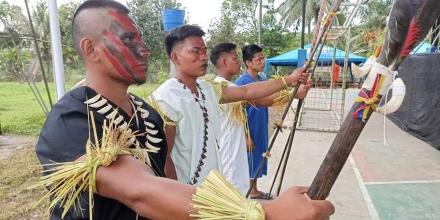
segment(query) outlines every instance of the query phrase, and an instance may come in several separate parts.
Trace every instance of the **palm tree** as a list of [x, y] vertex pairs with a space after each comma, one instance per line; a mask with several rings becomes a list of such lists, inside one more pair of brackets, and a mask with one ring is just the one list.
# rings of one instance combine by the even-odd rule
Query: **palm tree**
[[45, 62], [46, 66], [45, 68], [48, 73], [49, 78], [53, 75], [50, 74], [51, 70], [51, 57], [50, 44], [47, 42], [50, 42], [50, 31], [49, 20], [48, 7], [45, 0], [39, 0], [33, 9], [32, 14], [32, 19], [36, 34], [37, 39], [41, 40], [41, 45], [39, 45], [41, 52], [42, 60]]
[[[303, 0], [286, 0], [281, 3], [277, 9], [278, 12], [281, 16], [281, 20], [285, 29], [293, 28], [296, 32], [297, 31], [301, 22], [301, 18], [303, 13], [302, 8], [302, 4]], [[319, 12], [321, 0], [306, 0], [306, 15], [305, 13], [306, 20], [306, 24], [308, 27], [308, 31], [310, 34], [312, 22], [317, 20]]]
[[352, 47], [354, 51], [361, 52], [362, 55], [369, 56], [371, 52], [375, 50], [380, 44], [383, 40], [383, 33], [385, 26], [386, 22], [386, 18], [390, 11], [394, 0], [370, 0], [360, 7], [359, 13], [360, 21], [360, 25], [353, 28], [352, 40]]

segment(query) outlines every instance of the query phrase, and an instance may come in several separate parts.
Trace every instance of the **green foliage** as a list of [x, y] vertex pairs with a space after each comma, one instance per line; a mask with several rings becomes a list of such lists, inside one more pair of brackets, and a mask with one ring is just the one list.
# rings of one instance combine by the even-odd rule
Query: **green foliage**
[[16, 47], [11, 47], [13, 48], [8, 48], [0, 49], [0, 60], [2, 60], [2, 62], [0, 62], [0, 81], [12, 81], [18, 79], [22, 79], [21, 74], [23, 74], [24, 64], [20, 61], [23, 60], [29, 60], [31, 59], [31, 55], [29, 51], [22, 51], [18, 52]]
[[[287, 29], [292, 28], [296, 32], [300, 30], [303, 11], [303, 0], [284, 0], [277, 9], [281, 17], [281, 21], [283, 25], [283, 27]], [[306, 5], [306, 12], [305, 16], [306, 20], [306, 25], [311, 26], [312, 22], [316, 22], [318, 15], [320, 7], [320, 0], [307, 0]]]
[[263, 17], [262, 26], [262, 42], [264, 46], [264, 54], [268, 57], [279, 55], [281, 53], [285, 52], [290, 49], [294, 48], [292, 44], [294, 43], [294, 36], [284, 32], [284, 30], [280, 22], [276, 18], [277, 14], [272, 1], [271, 4], [264, 5], [267, 10]]
[[159, 84], [161, 84], [165, 82], [169, 77], [169, 73], [162, 71], [161, 71], [157, 73], [156, 83]]
[[[27, 18], [19, 6], [11, 5], [3, 0], [0, 4], [0, 22], [4, 27], [3, 34], [10, 37], [0, 37], [0, 80], [20, 80], [19, 73], [25, 71], [35, 56], [35, 50], [32, 44], [32, 37]], [[263, 0], [262, 42], [266, 56], [271, 57], [300, 46], [300, 39], [296, 33], [300, 27], [302, 8], [302, 0], [284, 0], [278, 8], [274, 8], [274, 0]], [[235, 42], [240, 48], [248, 43], [256, 43], [258, 30], [258, 0], [223, 0], [221, 8], [221, 16], [213, 22], [207, 32], [207, 46], [212, 47], [219, 42]], [[162, 22], [161, 11], [165, 8], [177, 8], [181, 5], [175, 0], [132, 0], [127, 2], [132, 17], [142, 31], [144, 39], [153, 52], [150, 58], [150, 67], [151, 79], [163, 80], [169, 74], [164, 74], [168, 69], [169, 61], [164, 48], [164, 40], [165, 34], [162, 28]], [[360, 26], [352, 28], [352, 48], [357, 51], [362, 51], [366, 54], [376, 47], [381, 38], [384, 21], [394, 0], [370, 0], [360, 9]], [[76, 81], [84, 76], [84, 68], [73, 46], [71, 34], [71, 20], [74, 11], [80, 2], [71, 0], [59, 7], [59, 18], [66, 79]], [[46, 0], [38, 0], [31, 9], [32, 11], [33, 23], [37, 32], [38, 43], [43, 57], [44, 67], [48, 72], [49, 78], [53, 75], [49, 72], [51, 68], [50, 33]], [[321, 0], [307, 0], [306, 21], [310, 32], [311, 24], [316, 21]], [[364, 37], [369, 34], [378, 35], [373, 41], [366, 41]], [[338, 15], [339, 23], [343, 23], [345, 18]], [[343, 38], [337, 45], [345, 45]], [[309, 40], [312, 34], [307, 34]]]
[[362, 5], [359, 11], [359, 16], [361, 20], [362, 26], [365, 28], [372, 29], [376, 29], [381, 28], [382, 30], [385, 26], [385, 21], [387, 16], [388, 16], [394, 1], [392, 0], [369, 0], [366, 4]]
[[71, 24], [74, 12], [77, 7], [78, 7], [79, 3], [73, 2], [68, 3], [64, 4], [59, 7], [59, 16], [60, 32], [63, 49], [63, 57], [64, 61], [69, 67], [73, 67], [77, 66], [80, 62], [80, 58], [75, 49], [73, 45], [72, 35], [71, 28]]
[[[29, 30], [29, 26], [26, 17], [23, 15], [22, 10], [19, 6], [14, 5], [10, 5], [8, 2], [4, 1], [3, 0], [0, 4], [0, 20], [4, 27], [4, 32], [13, 34], [26, 33], [27, 30]], [[19, 39], [16, 39], [12, 38], [12, 39], [17, 40]]]
[[222, 4], [220, 20], [212, 23], [211, 28], [208, 29], [209, 40], [207, 44], [209, 48], [212, 47], [219, 43], [224, 42], [232, 42], [238, 44], [238, 46], [243, 46], [245, 42], [249, 42], [253, 43], [256, 39], [257, 27], [256, 13], [257, 5], [258, 1], [254, 0], [224, 0]]
[[[6, 1], [0, 2], [0, 20], [4, 27], [4, 37], [0, 38], [0, 56], [3, 62], [0, 65], [0, 80], [21, 80], [20, 74], [26, 72], [29, 65], [36, 56], [33, 44], [33, 35], [30, 28], [28, 18], [23, 14], [23, 10], [19, 6], [9, 5]], [[53, 75], [50, 71], [52, 67], [51, 62], [52, 56], [51, 52], [49, 20], [48, 9], [45, 0], [39, 0], [34, 7], [30, 7], [33, 24], [35, 29], [41, 56], [46, 74], [50, 80]], [[67, 69], [78, 66], [80, 62], [71, 42], [71, 16], [79, 3], [70, 2], [59, 7], [59, 19], [63, 50], [63, 55]], [[38, 74], [37, 80], [41, 80], [41, 75]], [[70, 71], [66, 71], [66, 78], [69, 78], [68, 74]]]
[[[257, 24], [258, 21], [256, 17], [258, 1], [250, 0], [224, 0], [222, 6], [220, 20], [213, 22], [210, 29], [208, 31], [209, 38], [208, 47], [212, 47], [217, 44], [223, 42], [232, 42], [237, 44], [239, 48], [243, 46], [247, 43], [256, 43], [258, 30]], [[264, 13], [262, 23], [262, 43], [264, 50], [264, 54], [268, 57], [276, 56], [300, 45], [299, 38], [289, 32], [285, 32], [281, 22], [277, 18], [278, 14], [274, 6], [274, 0], [269, 0], [267, 1], [263, 1]]]
[[49, 20], [48, 7], [45, 0], [39, 0], [36, 5], [35, 9], [32, 13], [32, 20], [33, 24], [36, 34], [37, 39], [42, 40], [37, 43], [39, 43], [40, 51], [43, 61], [47, 62], [51, 59], [50, 36], [50, 29]]
[[386, 25], [385, 21], [387, 16], [388, 16], [392, 6], [394, 0], [369, 0], [366, 4], [362, 5], [359, 11], [360, 23], [361, 25], [352, 28], [352, 36], [351, 42], [353, 50], [359, 52], [360, 55], [366, 56], [370, 56], [374, 51], [383, 41], [383, 31]]

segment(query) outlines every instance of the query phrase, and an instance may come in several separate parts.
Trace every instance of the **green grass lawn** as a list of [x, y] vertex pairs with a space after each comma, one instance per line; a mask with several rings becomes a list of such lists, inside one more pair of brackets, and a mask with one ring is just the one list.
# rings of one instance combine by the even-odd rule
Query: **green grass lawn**
[[[2, 132], [7, 133], [26, 135], [37, 136], [45, 120], [45, 115], [42, 110], [28, 85], [25, 83], [11, 82], [0, 82], [0, 120]], [[154, 89], [158, 87], [158, 84], [145, 84], [140, 86], [132, 86], [130, 89], [131, 92], [143, 98], [149, 95]], [[49, 104], [45, 88], [43, 83], [37, 83], [40, 92], [45, 99], [47, 106]], [[55, 93], [54, 84], [50, 83], [50, 88], [52, 100], [55, 100]], [[66, 83], [65, 88], [71, 88], [74, 83]]]

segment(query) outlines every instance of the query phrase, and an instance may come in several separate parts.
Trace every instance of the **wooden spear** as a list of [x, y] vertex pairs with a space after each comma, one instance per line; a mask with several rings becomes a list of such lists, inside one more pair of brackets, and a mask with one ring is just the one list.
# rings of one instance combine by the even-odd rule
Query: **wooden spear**
[[[390, 17], [398, 21], [402, 21], [406, 20], [410, 22], [407, 29], [403, 29], [388, 28], [388, 35], [385, 35], [385, 42], [389, 42], [400, 38], [404, 39], [403, 43], [401, 47], [388, 47], [389, 44], [384, 44], [380, 57], [388, 57], [385, 59], [377, 59], [380, 64], [391, 65], [384, 60], [396, 60], [391, 66], [391, 70], [396, 70], [399, 65], [428, 33], [435, 21], [439, 17], [440, 9], [440, 0], [424, 0], [420, 1], [415, 14], [410, 20], [406, 18], [412, 15], [404, 12], [407, 10], [409, 11], [414, 9], [414, 1], [404, 0], [397, 0], [393, 6]], [[353, 114], [365, 103], [354, 103], [350, 111], [344, 121], [339, 132], [335, 138], [322, 164], [309, 189], [308, 194], [312, 199], [318, 200], [322, 200], [326, 198], [344, 165], [352, 149], [364, 127], [373, 112], [371, 107], [366, 109], [366, 116], [362, 119], [355, 118]], [[370, 90], [362, 88], [359, 94], [360, 97], [362, 93], [370, 95]], [[386, 55], [395, 54], [395, 57], [390, 58]], [[401, 34], [407, 37], [401, 38]], [[391, 36], [389, 40], [387, 36]], [[373, 104], [378, 104], [378, 101]]]
[[[262, 171], [265, 163], [270, 154], [272, 148], [278, 135], [282, 128], [282, 126], [292, 103], [300, 86], [299, 82], [294, 89], [292, 89], [288, 103], [285, 109], [281, 118], [280, 122], [276, 124], [276, 129], [271, 139], [268, 149], [263, 157], [265, 158], [259, 165], [255, 177], [251, 177], [253, 179], [249, 188], [246, 194], [246, 198], [249, 198], [250, 193], [252, 189], [256, 182], [256, 178]], [[342, 1], [343, 0], [335, 0], [322, 28], [319, 32], [316, 43], [311, 50], [310, 57], [313, 58], [318, 49], [319, 45], [322, 41], [328, 30], [329, 29]], [[312, 65], [313, 59], [309, 59], [305, 65], [305, 71], [307, 72]], [[302, 102], [302, 100], [299, 101]]]

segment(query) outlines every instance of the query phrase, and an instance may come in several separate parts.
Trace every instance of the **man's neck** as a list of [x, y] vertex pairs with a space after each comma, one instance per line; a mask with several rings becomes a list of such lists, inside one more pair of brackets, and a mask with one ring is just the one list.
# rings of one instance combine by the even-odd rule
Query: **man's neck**
[[189, 76], [178, 71], [176, 71], [176, 75], [175, 78], [180, 82], [190, 89], [193, 92], [197, 93], [197, 85], [196, 80], [197, 82], [197, 77]]
[[124, 111], [130, 115], [132, 115], [133, 111], [130, 103], [128, 99], [128, 84], [107, 78], [99, 77], [99, 79], [94, 75], [98, 74], [87, 74], [86, 80], [87, 86], [95, 90], [97, 93], [102, 95], [114, 103], [119, 107], [123, 109]]
[[252, 77], [254, 80], [258, 80], [259, 79], [258, 75], [258, 71], [257, 71], [253, 69], [249, 69], [248, 67], [247, 71]]
[[232, 75], [227, 73], [224, 73], [226, 72], [219, 69], [217, 69], [217, 75], [229, 81], [231, 81], [232, 77]]

